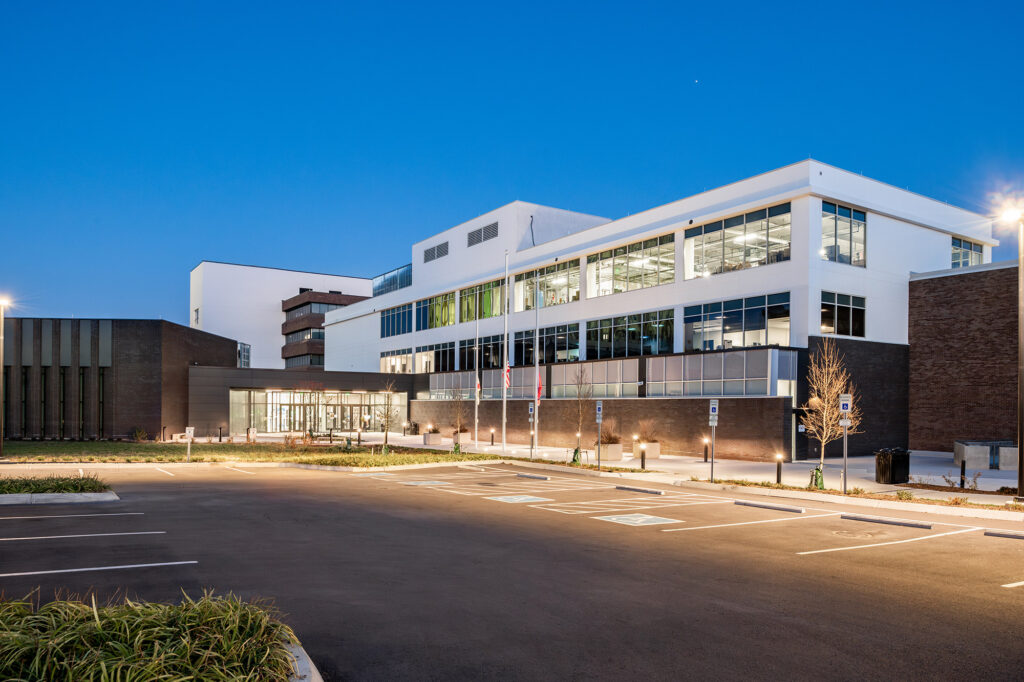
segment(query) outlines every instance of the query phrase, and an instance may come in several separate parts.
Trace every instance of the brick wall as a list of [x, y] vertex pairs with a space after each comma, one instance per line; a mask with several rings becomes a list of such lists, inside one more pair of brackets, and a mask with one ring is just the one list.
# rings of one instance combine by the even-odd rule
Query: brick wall
[[[774, 461], [775, 453], [782, 452], [789, 460], [792, 429], [791, 402], [789, 398], [721, 398], [720, 403], [720, 419], [716, 434], [716, 456], [723, 458]], [[603, 401], [605, 425], [613, 421], [626, 449], [631, 448], [631, 435], [639, 430], [641, 420], [652, 419], [663, 453], [702, 457], [704, 436], [711, 436], [708, 424], [708, 399], [668, 399], [646, 398], [641, 399], [611, 399]], [[539, 425], [540, 445], [571, 448], [576, 447], [577, 403], [570, 399], [542, 401]], [[410, 403], [410, 419], [422, 426], [432, 422], [450, 437], [454, 420], [452, 401], [415, 400]], [[528, 400], [508, 400], [507, 442], [529, 443]], [[500, 442], [501, 401], [489, 400], [480, 403], [479, 430], [481, 440], [489, 438], [490, 427], [496, 428], [496, 443]], [[597, 436], [594, 405], [589, 405], [586, 410], [583, 433], [584, 448], [592, 449]], [[474, 404], [470, 399], [464, 402], [466, 424], [472, 433]]]
[[911, 281], [909, 305], [910, 374], [909, 381], [909, 442], [912, 449], [951, 451], [956, 439], [1016, 440], [1017, 356], [1017, 267], [1007, 267]]
[[[872, 342], [853, 339], [833, 338], [850, 374], [859, 396], [862, 413], [862, 433], [849, 436], [849, 456], [868, 455], [883, 447], [907, 447], [909, 349], [906, 345]], [[823, 344], [823, 337], [809, 337], [809, 349], [799, 355], [798, 405], [805, 405], [809, 397], [805, 379], [811, 355]], [[815, 459], [820, 456], [819, 444], [797, 433], [797, 457]], [[842, 456], [842, 440], [826, 445], [826, 456]]]

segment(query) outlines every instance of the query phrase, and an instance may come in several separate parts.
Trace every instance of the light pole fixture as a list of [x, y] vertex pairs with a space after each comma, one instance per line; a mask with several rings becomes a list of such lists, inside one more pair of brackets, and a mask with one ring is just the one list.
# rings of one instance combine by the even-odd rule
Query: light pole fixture
[[1017, 386], [1018, 390], [1017, 413], [1017, 438], [1018, 460], [1017, 492], [1015, 502], [1024, 502], [1024, 448], [1021, 443], [1024, 438], [1024, 204], [1018, 201], [1004, 207], [1001, 218], [1004, 222], [1011, 224], [1016, 223], [1018, 247], [1018, 272], [1017, 313], [1018, 331]]
[[4, 359], [3, 355], [4, 343], [4, 331], [5, 323], [4, 318], [6, 310], [11, 304], [10, 300], [6, 298], [0, 298], [0, 458], [3, 458], [3, 442], [5, 434], [4, 425], [4, 419], [6, 407], [3, 383]]

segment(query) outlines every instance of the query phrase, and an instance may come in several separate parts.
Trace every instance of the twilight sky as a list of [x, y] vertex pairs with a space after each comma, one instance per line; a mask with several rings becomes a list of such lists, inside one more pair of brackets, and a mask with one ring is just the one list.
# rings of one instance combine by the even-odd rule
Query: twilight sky
[[[990, 2], [723, 3], [563, 2], [510, 3], [8, 2], [0, 12], [0, 290], [18, 302], [12, 314], [25, 316], [160, 317], [187, 324], [188, 271], [202, 258], [368, 277], [409, 261], [409, 244], [516, 198], [616, 218], [812, 156], [817, 159], [980, 212], [992, 213], [993, 192], [1024, 191], [1024, 3]], [[1015, 238], [1003, 235], [995, 260], [1015, 257]]]

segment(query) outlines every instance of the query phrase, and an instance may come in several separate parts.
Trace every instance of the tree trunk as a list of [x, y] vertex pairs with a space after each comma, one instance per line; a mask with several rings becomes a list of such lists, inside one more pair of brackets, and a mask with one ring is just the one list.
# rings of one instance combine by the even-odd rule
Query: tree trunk
[[825, 447], [825, 441], [819, 441], [821, 449], [820, 456], [820, 466], [823, 470], [824, 461]]

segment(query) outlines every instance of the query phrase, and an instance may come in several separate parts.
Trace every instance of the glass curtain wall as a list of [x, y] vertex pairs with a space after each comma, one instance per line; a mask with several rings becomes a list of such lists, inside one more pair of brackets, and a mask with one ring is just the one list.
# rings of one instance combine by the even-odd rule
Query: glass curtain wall
[[447, 342], [416, 347], [415, 370], [418, 373], [443, 372], [455, 370], [455, 342]]
[[[480, 364], [482, 369], [500, 368], [503, 364], [503, 344], [501, 334], [484, 337], [480, 337]], [[459, 349], [459, 368], [465, 370], [472, 370], [476, 368], [476, 339], [460, 340]]]
[[586, 326], [587, 360], [673, 353], [674, 310], [669, 309], [604, 319], [588, 321]]
[[675, 253], [674, 234], [669, 234], [587, 256], [588, 298], [641, 289], [674, 282], [675, 264]]
[[460, 321], [465, 322], [500, 316], [503, 312], [504, 298], [504, 283], [500, 279], [460, 290]]
[[716, 221], [684, 231], [684, 279], [691, 279], [790, 260], [791, 243], [791, 205], [787, 203]]
[[412, 373], [412, 348], [381, 352], [380, 357], [380, 371], [383, 373]]
[[518, 312], [534, 309], [535, 293], [539, 294], [541, 307], [547, 307], [579, 300], [580, 280], [580, 267], [578, 258], [566, 262], [558, 263], [533, 271], [516, 274], [514, 278], [514, 310]]
[[684, 310], [684, 352], [705, 351], [771, 345], [788, 346], [790, 342], [790, 313], [789, 292], [688, 306]]
[[457, 324], [456, 292], [449, 292], [427, 299], [416, 301], [416, 318], [417, 330], [431, 329]]
[[[388, 394], [322, 391], [244, 389], [231, 389], [230, 394], [230, 428], [232, 435], [245, 435], [247, 428], [256, 428], [258, 433], [291, 433], [296, 432], [320, 434], [333, 430], [344, 431], [359, 428], [378, 431], [387, 411]], [[407, 396], [403, 391], [390, 394], [393, 425], [407, 419]]]
[[866, 214], [862, 211], [823, 201], [822, 206], [822, 245], [821, 256], [823, 260], [866, 267]]
[[[578, 324], [568, 324], [539, 329], [540, 364], [549, 364], [579, 361], [579, 351], [580, 341]], [[518, 366], [531, 365], [535, 363], [534, 354], [534, 343], [535, 337], [534, 330], [523, 330], [515, 333], [513, 351], [513, 365]]]

